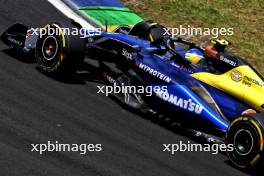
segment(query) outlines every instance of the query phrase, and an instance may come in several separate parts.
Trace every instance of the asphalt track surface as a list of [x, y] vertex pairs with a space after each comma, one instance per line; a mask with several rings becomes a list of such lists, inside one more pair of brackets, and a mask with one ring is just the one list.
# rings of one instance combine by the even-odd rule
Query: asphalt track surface
[[[221, 154], [215, 155], [205, 152], [179, 152], [174, 156], [162, 151], [162, 143], [177, 143], [181, 140], [186, 142], [190, 139], [164, 127], [150, 120], [124, 109], [115, 101], [103, 95], [96, 94], [98, 83], [85, 78], [90, 77], [89, 73], [80, 75], [81, 81], [67, 83], [55, 80], [44, 75], [37, 70], [34, 64], [22, 56], [14, 55], [8, 51], [6, 46], [0, 43], [0, 168], [0, 176], [110, 176], [195, 176], [199, 175], [204, 176], [221, 176], [226, 175], [239, 176], [246, 175], [228, 164], [226, 156]], [[17, 22], [37, 27], [51, 21], [63, 21], [67, 19], [45, 0], [0, 0], [0, 30], [1, 34], [9, 25]], [[49, 153], [42, 155], [31, 151], [31, 144], [45, 143], [49, 140], [64, 143], [101, 143], [104, 151], [97, 153], [89, 153], [83, 156], [77, 153]]]

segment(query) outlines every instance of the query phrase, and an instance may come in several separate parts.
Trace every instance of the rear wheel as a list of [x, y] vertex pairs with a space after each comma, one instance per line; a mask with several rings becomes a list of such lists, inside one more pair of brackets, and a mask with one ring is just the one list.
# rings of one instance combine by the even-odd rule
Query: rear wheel
[[146, 20], [148, 21], [144, 21], [140, 22], [137, 24], [130, 30], [129, 35], [131, 35], [139, 37], [139, 38], [147, 40], [151, 42], [152, 43], [160, 44], [163, 42], [165, 31], [164, 26], [154, 23], [150, 20]]
[[263, 157], [264, 151], [263, 153], [264, 145], [263, 147], [264, 127], [264, 116], [261, 116], [261, 114], [255, 114], [248, 116], [250, 115], [240, 117], [233, 121], [230, 125], [226, 135], [226, 140], [227, 144], [233, 144], [234, 151], [228, 151], [227, 154], [231, 162], [236, 166], [243, 169], [249, 169], [256, 166], [263, 161]]
[[47, 33], [46, 35], [40, 37], [37, 42], [36, 49], [36, 58], [37, 64], [41, 71], [54, 75], [63, 74], [62, 75], [75, 73], [77, 69], [79, 64], [83, 61], [85, 54], [85, 40], [77, 35], [72, 35], [65, 33], [63, 29], [67, 28], [71, 29], [68, 26], [57, 23], [53, 23], [47, 25], [43, 28], [44, 30], [57, 31], [51, 35]]

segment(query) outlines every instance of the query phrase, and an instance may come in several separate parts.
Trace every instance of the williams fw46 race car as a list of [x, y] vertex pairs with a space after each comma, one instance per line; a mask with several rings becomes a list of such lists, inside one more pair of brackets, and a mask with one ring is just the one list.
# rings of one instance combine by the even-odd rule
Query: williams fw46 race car
[[[240, 168], [247, 169], [258, 166], [263, 161], [264, 145], [263, 141], [264, 131], [264, 78], [251, 65], [239, 57], [225, 50], [229, 41], [217, 39], [212, 41], [212, 45], [203, 48], [190, 41], [180, 38], [173, 38], [164, 35], [165, 31], [163, 26], [156, 24], [151, 21], [142, 21], [133, 27], [123, 26], [118, 27], [114, 32], [103, 32], [99, 35], [83, 38], [64, 33], [42, 36], [41, 38], [28, 27], [17, 24], [8, 29], [1, 37], [2, 41], [18, 52], [33, 53], [36, 59], [38, 68], [47, 74], [54, 75], [67, 76], [77, 71], [86, 55], [98, 64], [98, 69], [107, 85], [139, 86], [152, 87], [154, 92], [152, 96], [136, 93], [122, 93], [114, 95], [125, 104], [145, 113], [161, 114], [183, 124], [184, 128], [193, 129], [220, 138], [223, 143], [233, 145], [234, 150], [227, 152], [227, 156], [234, 165]], [[70, 26], [58, 23], [52, 23], [47, 25], [54, 29], [61, 30]]]

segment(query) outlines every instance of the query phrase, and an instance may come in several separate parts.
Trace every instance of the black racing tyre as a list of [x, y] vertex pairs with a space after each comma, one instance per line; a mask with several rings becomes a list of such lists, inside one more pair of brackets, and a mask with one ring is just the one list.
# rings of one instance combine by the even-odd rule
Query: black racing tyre
[[233, 151], [227, 151], [227, 155], [232, 163], [239, 168], [244, 169], [251, 169], [257, 166], [263, 162], [264, 147], [263, 143], [264, 131], [264, 114], [255, 114], [251, 115], [242, 116], [234, 120], [230, 125], [226, 134], [226, 144], [233, 144]]
[[137, 36], [139, 38], [147, 40], [151, 42], [152, 43], [161, 44], [163, 41], [164, 35], [166, 31], [165, 32], [164, 26], [154, 23], [150, 20], [145, 20], [147, 21], [142, 21], [137, 24], [130, 30], [129, 35]]
[[56, 30], [55, 34], [51, 33], [48, 33], [42, 36], [40, 35], [37, 42], [36, 46], [36, 50], [35, 52], [37, 65], [42, 72], [50, 74], [55, 75], [62, 75], [75, 73], [78, 68], [79, 64], [84, 60], [85, 52], [85, 39], [78, 35], [71, 35], [62, 29], [73, 29], [59, 23], [52, 23], [47, 25], [42, 29], [47, 30], [51, 30], [49, 31]]

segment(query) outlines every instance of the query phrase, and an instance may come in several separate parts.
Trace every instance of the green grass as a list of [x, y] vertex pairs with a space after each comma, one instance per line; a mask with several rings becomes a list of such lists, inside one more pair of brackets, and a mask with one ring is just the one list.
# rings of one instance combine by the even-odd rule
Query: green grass
[[[172, 27], [177, 28], [179, 25], [206, 28], [220, 28], [224, 27], [229, 28], [234, 28], [234, 36], [222, 36], [231, 42], [232, 46], [228, 49], [239, 54], [239, 55], [255, 65], [264, 74], [263, 66], [264, 68], [264, 4], [262, 0], [122, 0], [127, 6], [134, 10], [140, 15], [146, 19], [151, 19], [168, 27]], [[209, 41], [210, 37], [193, 36], [195, 37], [186, 36], [196, 41], [204, 42]]]

